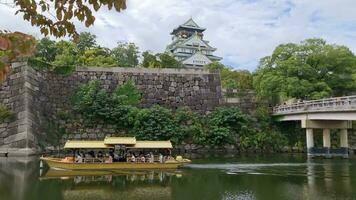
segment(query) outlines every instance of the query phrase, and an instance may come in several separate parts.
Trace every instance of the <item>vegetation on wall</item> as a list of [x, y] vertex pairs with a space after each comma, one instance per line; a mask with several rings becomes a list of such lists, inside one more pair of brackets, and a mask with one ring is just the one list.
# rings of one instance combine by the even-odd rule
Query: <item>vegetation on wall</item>
[[3, 123], [4, 121], [13, 117], [13, 113], [4, 105], [0, 104], [0, 123]]
[[[72, 98], [73, 110], [80, 115], [87, 121], [94, 124], [100, 122], [114, 126], [116, 131], [124, 135], [133, 135], [139, 139], [150, 140], [170, 140], [175, 144], [196, 144], [216, 146], [223, 146], [229, 144], [234, 145], [238, 148], [243, 149], [253, 149], [278, 150], [285, 145], [285, 138], [276, 128], [272, 127], [267, 128], [255, 125], [260, 119], [251, 116], [241, 112], [238, 108], [219, 108], [207, 115], [196, 113], [187, 108], [180, 108], [175, 111], [170, 110], [157, 105], [149, 108], [139, 108], [136, 106], [140, 99], [139, 91], [134, 87], [133, 83], [129, 81], [118, 87], [112, 92], [102, 89], [99, 81], [90, 81], [89, 83], [79, 86]], [[260, 123], [268, 126], [270, 122]], [[267, 146], [273, 144], [272, 148]]]

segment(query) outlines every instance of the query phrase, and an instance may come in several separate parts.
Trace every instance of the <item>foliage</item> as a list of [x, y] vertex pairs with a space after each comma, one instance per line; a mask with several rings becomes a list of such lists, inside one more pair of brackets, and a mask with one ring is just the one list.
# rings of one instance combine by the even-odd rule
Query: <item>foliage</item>
[[9, 119], [13, 117], [13, 113], [5, 106], [1, 104], [0, 105], [0, 123], [2, 123], [7, 119]]
[[128, 81], [119, 87], [118, 86], [114, 92], [114, 98], [116, 98], [119, 103], [119, 104], [126, 105], [137, 106], [140, 101], [141, 97], [141, 93], [136, 89], [131, 80]]
[[184, 66], [181, 62], [176, 60], [174, 57], [167, 53], [161, 53], [163, 54], [159, 54], [160, 64], [160, 68], [183, 68]]
[[77, 46], [80, 52], [84, 52], [86, 50], [94, 48], [97, 46], [96, 37], [97, 36], [88, 32], [81, 32], [78, 37]]
[[171, 140], [175, 144], [179, 143], [182, 139], [182, 137], [179, 131], [177, 123], [175, 123], [174, 116], [170, 110], [163, 108], [159, 106], [154, 106], [147, 109], [141, 109], [137, 114], [134, 121], [132, 132], [138, 139], [143, 140]]
[[285, 136], [279, 132], [277, 131], [272, 131], [264, 132], [266, 131], [262, 131], [257, 133], [248, 135], [243, 135], [241, 138], [241, 147], [244, 149], [258, 149], [264, 151], [280, 151], [283, 146], [284, 148], [287, 144], [287, 140]]
[[252, 75], [249, 71], [245, 70], [234, 70], [218, 62], [213, 62], [209, 64], [204, 67], [210, 70], [218, 70], [220, 71], [221, 79], [221, 84], [223, 88], [228, 89], [239, 89], [243, 91], [246, 90], [251, 90], [253, 87], [252, 83], [253, 79]]
[[113, 58], [118, 66], [123, 67], [136, 67], [138, 64], [138, 56], [139, 50], [137, 46], [133, 43], [118, 43], [117, 47], [116, 47], [112, 50], [112, 54]]
[[209, 114], [203, 115], [192, 111], [188, 108], [180, 108], [173, 112], [157, 105], [147, 108], [141, 109], [136, 107], [141, 96], [139, 92], [133, 85], [130, 80], [110, 93], [100, 87], [100, 81], [91, 81], [88, 83], [80, 86], [75, 93], [72, 99], [74, 111], [82, 115], [86, 121], [88, 120], [95, 124], [97, 122], [114, 125], [117, 131], [135, 136], [139, 139], [146, 140], [170, 140], [175, 144], [179, 144], [183, 143], [190, 144], [198, 144], [216, 146], [223, 146], [227, 144], [234, 144], [237, 148], [248, 149], [278, 150], [286, 144], [286, 137], [274, 126], [273, 121], [268, 115], [268, 112], [262, 108], [257, 110], [256, 118], [242, 112], [236, 107], [222, 108], [217, 108]]
[[39, 40], [37, 44], [36, 49], [35, 57], [36, 57], [43, 61], [48, 62], [52, 62], [54, 61], [57, 54], [58, 54], [59, 50], [57, 46], [55, 41], [48, 39], [50, 38], [45, 37], [40, 40]]
[[236, 107], [231, 108], [227, 108], [221, 107], [223, 108], [218, 108], [213, 112], [207, 116], [208, 118], [208, 141], [210, 144], [217, 145], [236, 143], [238, 136], [247, 134], [251, 132], [250, 126], [252, 123], [252, 118], [249, 116], [243, 113]]
[[33, 53], [35, 48], [36, 40], [32, 36], [18, 32], [6, 32], [0, 31], [0, 83], [6, 79], [6, 77], [10, 70], [10, 65], [9, 63], [19, 58], [31, 56]]
[[142, 66], [146, 68], [160, 68], [161, 64], [160, 63], [157, 59], [157, 56], [152, 54], [148, 51], [146, 51], [142, 53], [143, 60], [142, 62]]
[[132, 121], [134, 117], [137, 110], [134, 106], [139, 102], [141, 97], [139, 91], [133, 86], [131, 80], [120, 86], [118, 86], [112, 94], [109, 93], [105, 90], [100, 88], [100, 81], [94, 80], [80, 86], [72, 97], [72, 103], [74, 111], [81, 114], [84, 118], [94, 123], [98, 121], [102, 121], [105, 123], [115, 125], [118, 130], [126, 132]]
[[59, 148], [61, 144], [61, 140], [63, 136], [63, 135], [67, 134], [65, 128], [60, 126], [60, 124], [54, 121], [50, 121], [46, 123], [45, 132], [41, 137], [38, 137], [38, 142], [37, 140], [38, 146], [42, 149], [46, 149], [44, 148], [50, 145], [57, 148], [59, 151]]
[[23, 17], [23, 19], [30, 22], [32, 26], [36, 26], [40, 28], [40, 32], [46, 36], [51, 35], [58, 37], [62, 37], [67, 35], [76, 37], [79, 34], [76, 32], [76, 28], [73, 22], [77, 20], [84, 23], [86, 27], [93, 25], [95, 18], [93, 15], [92, 11], [98, 11], [102, 7], [106, 7], [110, 10], [113, 6], [117, 12], [126, 9], [126, 0], [86, 0], [66, 1], [54, 0], [46, 1], [42, 0], [36, 1], [28, 1], [14, 0], [12, 4], [7, 1], [1, 3], [7, 5], [8, 4], [17, 8], [16, 14], [21, 13]]
[[275, 102], [278, 97], [305, 99], [317, 99], [332, 96], [340, 96], [349, 94], [354, 91], [356, 86], [355, 82], [352, 78], [352, 74], [355, 73], [356, 64], [356, 60], [355, 56], [347, 47], [336, 45], [327, 44], [323, 39], [307, 39], [298, 44], [291, 43], [279, 45], [274, 51], [272, 55], [261, 59], [254, 78], [254, 86], [257, 92], [260, 97], [268, 97]]
[[80, 55], [78, 62], [79, 65], [83, 66], [87, 66], [106, 67], [114, 67], [117, 65], [114, 59], [111, 54], [111, 51], [108, 49], [99, 47], [95, 47], [97, 48], [88, 49], [83, 52], [82, 55]]
[[168, 53], [157, 54], [155, 55], [152, 54], [148, 51], [146, 51], [142, 53], [143, 59], [142, 66], [148, 68], [182, 68], [185, 66], [181, 63], [183, 62], [178, 61], [172, 56]]
[[34, 58], [30, 58], [29, 61], [30, 65], [35, 68], [41, 68], [46, 69], [63, 74], [69, 74], [74, 70], [76, 66], [90, 66], [113, 67], [117, 65], [111, 54], [110, 49], [98, 47], [95, 40], [96, 36], [86, 32], [80, 34], [78, 44], [68, 41], [63, 41], [56, 42], [47, 38], [39, 40], [36, 53]]
[[175, 121], [179, 126], [179, 134], [183, 142], [190, 144], [193, 143], [199, 144], [203, 144], [206, 142], [205, 139], [205, 118], [203, 117], [199, 114], [195, 112], [194, 112], [187, 107], [181, 107], [183, 108], [178, 108], [174, 114]]

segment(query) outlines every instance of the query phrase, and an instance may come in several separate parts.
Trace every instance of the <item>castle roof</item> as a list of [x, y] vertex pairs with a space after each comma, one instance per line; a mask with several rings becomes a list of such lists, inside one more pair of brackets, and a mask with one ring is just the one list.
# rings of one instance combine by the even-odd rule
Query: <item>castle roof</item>
[[175, 34], [178, 30], [183, 29], [187, 29], [199, 31], [200, 32], [202, 32], [206, 29], [202, 27], [201, 27], [191, 18], [189, 18], [186, 22], [180, 25], [176, 28], [173, 30], [171, 34]]

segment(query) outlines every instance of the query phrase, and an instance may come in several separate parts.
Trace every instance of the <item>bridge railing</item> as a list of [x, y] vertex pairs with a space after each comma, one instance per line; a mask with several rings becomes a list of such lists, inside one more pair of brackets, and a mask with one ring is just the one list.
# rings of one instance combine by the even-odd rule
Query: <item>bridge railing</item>
[[356, 110], [356, 95], [354, 96], [349, 96], [330, 98], [317, 100], [305, 101], [291, 104], [287, 105], [280, 105], [273, 108], [273, 113], [276, 114], [281, 114], [296, 113], [314, 111], [314, 112], [323, 111], [333, 111], [352, 110]]

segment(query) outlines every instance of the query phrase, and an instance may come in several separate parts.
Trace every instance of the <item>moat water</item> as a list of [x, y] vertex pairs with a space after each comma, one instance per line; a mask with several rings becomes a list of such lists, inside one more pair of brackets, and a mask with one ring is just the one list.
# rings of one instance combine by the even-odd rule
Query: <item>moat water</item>
[[265, 200], [296, 199], [326, 200], [331, 199], [356, 199], [356, 158], [344, 159], [307, 159], [304, 154], [292, 155], [259, 155], [237, 156], [231, 155], [223, 157], [210, 155], [205, 158], [193, 158], [194, 163], [178, 170], [130, 171], [119, 170], [115, 171], [87, 171], [83, 172], [55, 171], [45, 168], [40, 170], [38, 158], [0, 158], [0, 200], [96, 200], [123, 199], [127, 200], [150, 199], [157, 199], [168, 200], [172, 199], [193, 200], [214, 200], [222, 199], [231, 200], [236, 199], [241, 200], [245, 199], [250, 200], [261, 199]]

